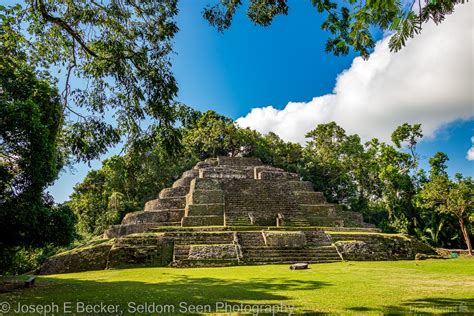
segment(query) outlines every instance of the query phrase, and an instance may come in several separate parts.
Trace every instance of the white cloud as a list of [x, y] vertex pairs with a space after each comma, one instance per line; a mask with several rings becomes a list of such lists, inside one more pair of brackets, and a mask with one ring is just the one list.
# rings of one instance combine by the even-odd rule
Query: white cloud
[[474, 117], [473, 94], [474, 88], [473, 73], [474, 27], [472, 14], [473, 4], [470, 2], [456, 7], [456, 12], [439, 25], [426, 24], [422, 33], [407, 43], [407, 46], [397, 53], [390, 52], [388, 45], [388, 37], [378, 42], [369, 60], [365, 61], [359, 57], [354, 59], [351, 67], [339, 75], [332, 94], [316, 97], [308, 102], [289, 102], [284, 109], [278, 110], [270, 106], [252, 109], [245, 117], [238, 118], [237, 122], [240, 126], [253, 128], [263, 133], [273, 131], [286, 140], [304, 142], [304, 135], [318, 124], [335, 121], [350, 133], [357, 133], [365, 139], [376, 137], [388, 141], [392, 131], [402, 123], [422, 123], [425, 136], [432, 137], [437, 130], [446, 124], [460, 119], [464, 120]]
[[474, 161], [474, 135], [472, 138], [471, 136], [471, 141], [473, 145], [471, 147], [467, 152], [466, 159], [470, 161]]

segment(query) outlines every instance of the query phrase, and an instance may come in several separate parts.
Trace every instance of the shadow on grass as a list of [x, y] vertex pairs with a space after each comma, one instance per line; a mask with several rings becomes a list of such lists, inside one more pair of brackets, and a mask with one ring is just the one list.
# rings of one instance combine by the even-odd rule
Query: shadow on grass
[[348, 311], [355, 312], [378, 312], [389, 315], [420, 314], [430, 314], [434, 313], [439, 314], [446, 314], [455, 315], [459, 314], [472, 315], [474, 314], [474, 298], [457, 299], [445, 298], [422, 298], [414, 300], [407, 301], [400, 305], [396, 306], [388, 306], [381, 309], [366, 307], [352, 307], [347, 309]]
[[169, 276], [165, 273], [159, 273], [153, 282], [95, 280], [59, 279], [46, 277], [42, 277], [38, 283], [38, 287], [27, 291], [21, 291], [12, 296], [6, 297], [11, 301], [21, 302], [25, 304], [41, 304], [47, 302], [54, 302], [61, 305], [65, 302], [74, 302], [78, 301], [90, 304], [121, 304], [121, 309], [127, 313], [129, 301], [138, 304], [147, 304], [171, 305], [175, 307], [172, 314], [180, 314], [180, 305], [183, 301], [186, 305], [209, 305], [212, 312], [221, 311], [216, 309], [219, 303], [226, 303], [234, 306], [243, 303], [255, 305], [278, 305], [293, 306], [298, 314], [311, 312], [291, 302], [291, 298], [281, 293], [301, 290], [314, 291], [331, 284], [317, 281], [306, 281], [277, 277], [273, 279], [256, 278], [247, 280], [227, 280], [209, 277]]

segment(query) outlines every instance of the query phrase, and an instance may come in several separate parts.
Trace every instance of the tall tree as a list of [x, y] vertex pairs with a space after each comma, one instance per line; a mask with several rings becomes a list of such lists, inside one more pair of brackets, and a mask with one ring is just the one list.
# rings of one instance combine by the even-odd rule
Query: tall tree
[[[54, 208], [51, 197], [44, 193], [45, 188], [55, 180], [63, 164], [64, 160], [58, 146], [62, 121], [60, 97], [56, 88], [48, 78], [36, 72], [34, 68], [28, 65], [21, 54], [16, 54], [0, 42], [0, 254], [0, 271], [4, 270], [8, 257], [4, 253], [23, 246], [32, 247], [43, 246], [50, 243], [65, 245], [72, 241], [74, 220], [70, 211], [65, 208]], [[5, 35], [0, 30], [0, 36]]]
[[461, 178], [456, 181], [451, 181], [447, 175], [441, 175], [439, 176], [435, 176], [431, 181], [426, 184], [420, 194], [423, 206], [433, 208], [438, 212], [448, 214], [454, 216], [457, 220], [469, 254], [472, 255], [472, 249], [468, 227], [469, 219], [474, 209], [474, 184], [471, 178]]

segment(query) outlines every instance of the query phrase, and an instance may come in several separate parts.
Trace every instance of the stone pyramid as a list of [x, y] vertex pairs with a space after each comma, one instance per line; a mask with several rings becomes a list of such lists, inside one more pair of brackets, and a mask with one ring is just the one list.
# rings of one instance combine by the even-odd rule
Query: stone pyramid
[[156, 266], [173, 266], [177, 267], [308, 262], [315, 263], [348, 260], [385, 260], [414, 259], [417, 253], [435, 255], [433, 249], [407, 236], [395, 234], [381, 234], [380, 230], [364, 222], [361, 214], [344, 210], [338, 205], [327, 203], [322, 193], [315, 192], [310, 182], [302, 181], [298, 175], [261, 163], [260, 159], [220, 157], [200, 162], [191, 170], [185, 172], [172, 186], [161, 191], [156, 199], [147, 202], [143, 211], [127, 214], [120, 225], [113, 226], [105, 232], [103, 238], [93, 240], [83, 246], [51, 257], [41, 268], [40, 273], [46, 274], [129, 267]]
[[148, 231], [165, 226], [197, 227], [202, 226], [224, 226], [229, 227], [252, 226], [275, 227], [305, 227], [314, 226], [337, 227], [372, 227], [364, 222], [360, 213], [344, 211], [339, 205], [327, 203], [322, 193], [314, 191], [311, 182], [301, 181], [297, 174], [285, 172], [281, 169], [262, 164], [260, 160], [255, 158], [241, 158], [219, 157], [200, 162], [191, 170], [184, 172], [181, 178], [176, 181], [171, 188], [164, 189], [159, 193], [159, 197], [146, 203], [144, 211], [127, 214], [120, 225], [113, 226], [105, 232], [105, 237], [110, 238]]

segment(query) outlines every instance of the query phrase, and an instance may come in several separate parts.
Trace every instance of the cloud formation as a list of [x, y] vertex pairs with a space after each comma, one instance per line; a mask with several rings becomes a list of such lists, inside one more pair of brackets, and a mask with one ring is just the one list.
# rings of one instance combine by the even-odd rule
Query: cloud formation
[[472, 145], [471, 147], [467, 152], [466, 159], [470, 161], [474, 161], [474, 136], [472, 137], [471, 138]]
[[412, 123], [422, 123], [424, 134], [429, 137], [433, 137], [436, 131], [445, 125], [457, 120], [465, 120], [474, 117], [473, 47], [474, 43], [473, 33], [474, 27], [472, 14], [473, 4], [469, 3], [456, 7], [456, 12], [446, 18], [444, 22], [437, 26], [432, 23], [426, 24], [422, 33], [407, 43], [407, 46], [397, 53], [391, 53], [388, 47], [389, 36], [382, 39], [376, 46], [368, 61], [364, 61], [359, 57], [355, 58], [350, 68], [341, 73], [331, 94], [315, 97], [310, 102], [289, 102], [282, 111], [270, 106], [253, 109], [245, 116], [236, 120], [241, 127], [250, 127], [263, 133], [274, 132], [287, 141], [305, 143], [304, 135], [318, 124], [335, 121], [350, 133], [357, 133], [365, 140], [375, 137], [388, 141], [393, 130], [404, 122]]

